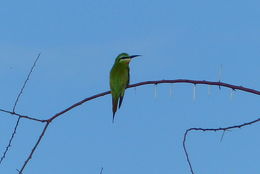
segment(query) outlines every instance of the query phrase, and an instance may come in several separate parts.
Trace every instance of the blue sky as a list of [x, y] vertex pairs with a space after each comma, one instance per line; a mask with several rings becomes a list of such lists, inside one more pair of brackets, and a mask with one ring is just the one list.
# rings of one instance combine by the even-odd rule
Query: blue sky
[[[260, 90], [259, 72], [260, 56], [260, 20], [259, 1], [226, 0], [214, 1], [199, 0], [195, 1], [187, 0], [138, 1], [100, 0], [96, 1], [80, 0], [68, 1], [27, 0], [23, 1], [0, 1], [0, 8], [0, 63], [0, 78], [1, 82], [0, 93], [0, 108], [11, 109], [16, 97], [31, 66], [38, 53], [43, 53], [17, 107], [17, 112], [41, 118], [47, 118], [82, 99], [109, 89], [109, 72], [117, 55], [122, 52], [144, 55], [131, 62], [131, 83], [151, 80], [174, 79], [184, 78], [189, 79], [219, 81], [218, 73], [222, 64], [221, 81]], [[154, 86], [150, 85], [127, 90], [122, 107], [116, 115], [116, 122], [112, 125], [111, 95], [96, 99], [78, 107], [54, 121], [47, 131], [44, 138], [24, 172], [26, 174], [40, 174], [53, 173], [72, 174], [99, 173], [101, 167], [104, 167], [103, 174], [123, 174], [144, 173], [155, 174], [190, 173], [182, 147], [182, 140], [185, 130], [191, 127], [217, 128], [246, 122], [259, 118], [259, 96], [238, 91], [231, 98], [231, 89], [211, 87], [208, 95], [208, 86], [199, 84], [196, 88], [196, 100], [192, 99], [194, 86], [187, 84], [163, 84], [157, 86], [157, 97], [154, 96]], [[187, 146], [195, 173], [228, 174], [259, 173], [260, 142], [258, 138], [259, 124], [250, 127], [227, 132], [220, 144], [221, 133], [191, 133], [187, 140]], [[11, 149], [5, 161], [0, 167], [0, 173], [16, 173], [23, 163], [38, 137], [43, 125], [27, 120], [22, 120]], [[16, 119], [1, 112], [0, 123], [0, 152], [4, 151]], [[175, 95], [168, 95], [172, 85]]]

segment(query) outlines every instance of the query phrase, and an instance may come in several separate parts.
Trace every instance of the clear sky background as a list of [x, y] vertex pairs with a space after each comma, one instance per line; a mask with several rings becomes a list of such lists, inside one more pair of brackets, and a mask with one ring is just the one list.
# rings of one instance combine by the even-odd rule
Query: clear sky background
[[[219, 81], [219, 68], [223, 66], [221, 81], [260, 90], [260, 50], [260, 0], [220, 0], [216, 1], [200, 0], [163, 0], [159, 1], [149, 0], [93, 0], [55, 1], [25, 0], [23, 1], [0, 1], [0, 108], [11, 110], [16, 97], [30, 68], [38, 53], [43, 52], [17, 107], [17, 112], [39, 118], [47, 118], [82, 99], [109, 89], [109, 72], [117, 55], [122, 52], [144, 55], [131, 61], [131, 83], [151, 80], [174, 79], [184, 78], [189, 79]], [[208, 95], [208, 85], [196, 85], [196, 100], [192, 99], [193, 84], [163, 84], [157, 86], [157, 96], [154, 95], [155, 85], [127, 89], [122, 107], [116, 115], [115, 124], [112, 124], [111, 97], [110, 95], [85, 103], [59, 118], [52, 123], [32, 159], [23, 174], [98, 174], [103, 166], [103, 174], [185, 174], [190, 172], [182, 146], [182, 141], [185, 130], [192, 127], [217, 128], [246, 122], [259, 118], [259, 96], [238, 91], [234, 92], [232, 98], [231, 89], [211, 87]], [[259, 123], [249, 127], [227, 132], [220, 143], [222, 133], [192, 133], [188, 135], [187, 146], [195, 174], [245, 174], [260, 174], [260, 156]], [[15, 174], [25, 161], [41, 131], [43, 124], [23, 119], [20, 124], [11, 149], [0, 168], [0, 174]], [[4, 151], [17, 118], [0, 112], [0, 153]], [[173, 97], [168, 94], [172, 86], [174, 91]]]

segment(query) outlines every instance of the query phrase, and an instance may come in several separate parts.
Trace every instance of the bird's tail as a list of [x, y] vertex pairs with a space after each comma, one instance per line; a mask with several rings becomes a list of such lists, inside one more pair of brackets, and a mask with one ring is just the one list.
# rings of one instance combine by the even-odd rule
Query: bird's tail
[[115, 114], [117, 110], [118, 104], [118, 98], [112, 97], [112, 108], [113, 114], [113, 118], [112, 122], [114, 123]]

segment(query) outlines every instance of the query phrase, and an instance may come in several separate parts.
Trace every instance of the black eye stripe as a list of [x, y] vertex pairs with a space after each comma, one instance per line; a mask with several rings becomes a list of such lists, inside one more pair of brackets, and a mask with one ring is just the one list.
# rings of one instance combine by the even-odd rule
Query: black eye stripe
[[119, 59], [129, 59], [131, 57], [122, 57]]

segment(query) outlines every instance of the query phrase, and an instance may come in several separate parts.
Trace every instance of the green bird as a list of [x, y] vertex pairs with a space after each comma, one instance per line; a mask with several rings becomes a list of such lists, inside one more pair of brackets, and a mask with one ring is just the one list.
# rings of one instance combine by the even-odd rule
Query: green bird
[[[110, 72], [110, 86], [112, 97], [112, 105], [113, 117], [113, 121], [114, 123], [114, 118], [118, 107], [119, 109], [121, 105], [124, 97], [125, 90], [129, 84], [130, 77], [129, 68], [129, 64], [132, 58], [134, 58], [139, 56], [141, 55], [134, 55], [130, 56], [126, 53], [120, 53], [115, 60], [114, 64]], [[119, 105], [118, 103], [119, 100]]]

